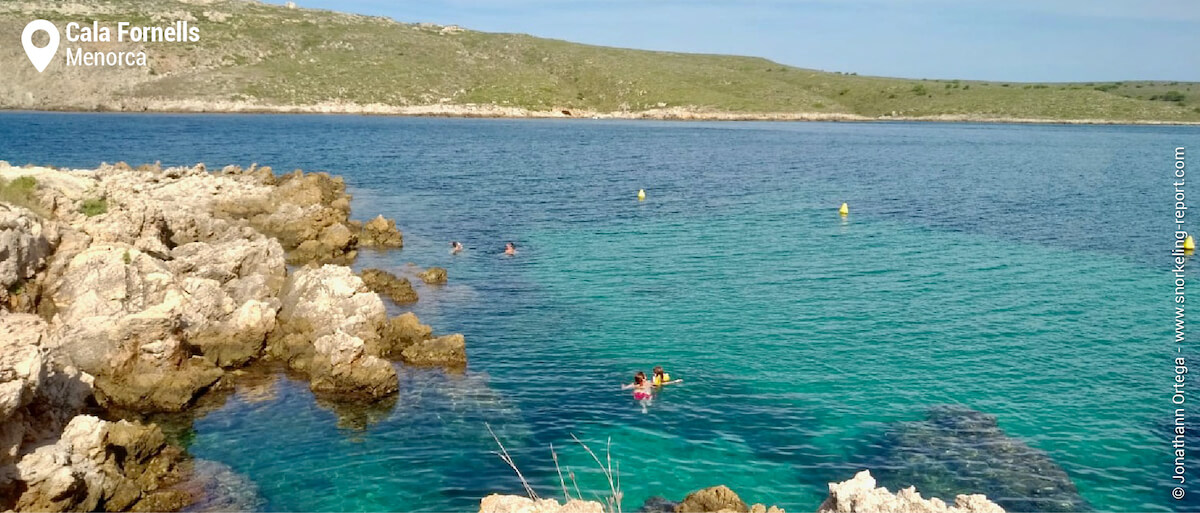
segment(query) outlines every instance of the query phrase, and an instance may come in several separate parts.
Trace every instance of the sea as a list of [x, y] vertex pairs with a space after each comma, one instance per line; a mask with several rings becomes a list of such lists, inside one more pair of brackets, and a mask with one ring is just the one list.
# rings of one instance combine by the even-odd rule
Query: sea
[[[635, 511], [653, 495], [675, 501], [700, 488], [726, 484], [748, 502], [814, 512], [834, 483], [867, 469], [889, 490], [914, 486], [927, 497], [983, 492], [1011, 511], [1163, 511], [1200, 509], [1200, 489], [1177, 501], [1172, 426], [1181, 407], [1189, 424], [1200, 420], [1189, 376], [1182, 406], [1172, 403], [1176, 358], [1198, 356], [1173, 338], [1176, 147], [1196, 152], [1196, 195], [1200, 198], [1200, 127], [935, 123], [699, 122], [405, 118], [331, 115], [121, 114], [0, 112], [0, 161], [89, 169], [103, 162], [261, 166], [337, 174], [353, 195], [352, 218], [394, 217], [405, 236], [403, 250], [363, 250], [353, 266], [381, 268], [409, 278], [428, 265], [447, 268], [449, 283], [432, 287], [416, 281], [419, 303], [387, 306], [394, 315], [411, 310], [438, 332], [465, 334], [469, 365], [460, 372], [398, 366], [399, 397], [367, 409], [317, 401], [304, 382], [283, 374], [262, 375], [217, 406], [199, 413], [177, 437], [193, 457], [224, 465], [254, 484], [254, 507], [266, 511], [475, 511], [489, 493], [537, 494], [547, 498], [619, 499], [622, 511]], [[662, 389], [644, 412], [622, 385], [659, 364], [681, 382]], [[1187, 452], [1184, 490], [1200, 479], [1200, 453]], [[451, 256], [450, 241], [462, 241], [466, 251]], [[506, 242], [517, 245], [516, 256], [502, 255]], [[1200, 207], [1183, 224], [1200, 224]], [[1200, 445], [1189, 431], [1187, 451]]]

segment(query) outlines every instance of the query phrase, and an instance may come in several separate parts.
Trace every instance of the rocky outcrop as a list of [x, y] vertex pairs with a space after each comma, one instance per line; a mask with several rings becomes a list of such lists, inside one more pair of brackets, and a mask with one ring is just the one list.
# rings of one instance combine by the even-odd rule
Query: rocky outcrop
[[953, 505], [948, 505], [940, 499], [936, 498], [925, 499], [911, 486], [894, 494], [881, 487], [876, 487], [876, 480], [865, 470], [855, 475], [853, 479], [839, 483], [829, 483], [829, 496], [818, 509], [818, 513], [1003, 513], [1004, 509], [982, 495], [957, 495]]
[[360, 245], [366, 247], [399, 248], [403, 248], [403, 237], [401, 233], [397, 228], [394, 220], [386, 219], [381, 215], [367, 222], [362, 227], [359, 236], [359, 241]]
[[481, 500], [479, 513], [605, 513], [604, 506], [599, 502], [574, 499], [562, 504], [553, 499], [546, 499], [534, 500], [524, 496], [493, 494]]
[[145, 410], [179, 411], [219, 380], [222, 373], [211, 361], [193, 354], [184, 337], [189, 318], [197, 316], [195, 296], [187, 290], [196, 283], [178, 279], [164, 262], [138, 250], [120, 246], [98, 245], [85, 250], [72, 258], [60, 280], [51, 285], [50, 293], [58, 310], [55, 320], [57, 348], [70, 364], [96, 376], [97, 397], [103, 404]]
[[409, 347], [426, 340], [432, 337], [432, 328], [420, 322], [416, 315], [410, 311], [399, 316], [390, 319], [387, 325], [383, 329], [382, 336], [376, 341], [367, 343], [368, 352], [377, 356], [389, 359], [399, 359], [403, 351]]
[[407, 278], [401, 278], [381, 269], [364, 269], [361, 274], [364, 283], [373, 291], [387, 297], [397, 304], [404, 304], [416, 302], [418, 298], [417, 294]]
[[145, 426], [124, 421], [114, 422], [103, 421], [93, 416], [81, 415], [71, 420], [55, 443], [40, 446], [22, 458], [16, 465], [17, 480], [21, 490], [12, 508], [22, 511], [123, 511], [134, 509], [153, 511], [176, 510], [188, 504], [191, 498], [182, 492], [165, 489], [165, 485], [178, 478], [174, 470], [183, 457], [181, 451], [167, 444], [162, 432], [155, 426]]
[[314, 356], [309, 370], [310, 386], [314, 393], [329, 395], [341, 398], [355, 398], [374, 402], [398, 391], [398, 378], [395, 370], [389, 362], [375, 356], [367, 354], [363, 340], [340, 331], [331, 334], [320, 337], [314, 344]]
[[673, 508], [676, 513], [710, 513], [714, 512], [733, 513], [783, 513], [783, 510], [773, 506], [769, 508], [761, 504], [756, 504], [749, 506], [731, 489], [723, 485], [720, 485], [696, 491], [688, 495]]
[[[390, 363], [380, 358], [381, 334], [389, 324], [382, 300], [363, 283], [349, 268], [333, 265], [300, 269], [288, 278], [281, 291], [280, 328], [271, 348], [273, 354], [294, 369], [309, 374], [312, 388], [316, 393], [370, 401], [377, 400], [398, 390], [398, 377]], [[368, 352], [368, 346], [377, 349]]]
[[387, 321], [386, 309], [378, 295], [372, 291], [347, 267], [335, 265], [299, 269], [287, 278], [280, 292], [281, 306], [278, 316], [279, 327], [276, 338], [284, 345], [271, 348], [275, 354], [300, 371], [308, 367], [304, 360], [311, 358], [311, 344], [321, 337], [341, 332], [369, 343], [377, 342], [382, 327]]
[[426, 270], [418, 274], [418, 277], [427, 284], [443, 284], [447, 282], [447, 273], [446, 269], [438, 267], [431, 267]]
[[403, 242], [394, 222], [381, 217], [365, 224], [349, 221], [349, 198], [341, 180], [322, 173], [276, 176], [267, 168], [227, 168], [212, 174], [203, 167], [103, 165], [93, 170], [60, 170], [32, 167], [14, 168], [0, 161], [0, 178], [36, 180], [29, 210], [0, 202], [0, 510], [175, 510], [197, 498], [190, 490], [166, 486], [191, 469], [155, 426], [80, 415], [93, 412], [108, 418], [140, 418], [152, 412], [176, 412], [221, 401], [239, 390], [232, 378], [253, 370], [237, 368], [266, 357], [278, 359], [306, 376], [321, 405], [332, 409], [351, 426], [384, 419], [395, 403], [399, 382], [393, 363], [415, 345], [413, 361], [465, 362], [462, 336], [436, 338], [412, 313], [389, 319], [378, 289], [399, 303], [416, 300], [410, 282], [382, 272], [367, 273], [371, 287], [344, 266], [305, 267], [288, 275], [287, 262], [349, 261], [360, 244], [398, 248]]
[[402, 351], [401, 355], [404, 362], [414, 365], [428, 366], [465, 367], [467, 362], [465, 350], [465, 340], [462, 334], [452, 334], [421, 341], [412, 345]]
[[352, 229], [349, 221], [350, 197], [345, 191], [344, 181], [339, 177], [333, 177], [325, 173], [304, 173], [298, 170], [278, 179], [265, 198], [247, 202], [224, 202], [218, 210], [233, 218], [247, 219], [250, 224], [263, 233], [278, 239], [288, 252], [288, 261], [293, 264], [347, 262], [354, 259], [359, 241], [358, 229]]

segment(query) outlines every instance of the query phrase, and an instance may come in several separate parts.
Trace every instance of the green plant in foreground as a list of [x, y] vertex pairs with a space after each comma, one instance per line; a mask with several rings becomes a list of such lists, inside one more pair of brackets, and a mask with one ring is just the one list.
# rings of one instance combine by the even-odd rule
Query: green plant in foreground
[[23, 176], [10, 181], [6, 181], [0, 178], [0, 202], [4, 202], [29, 209], [40, 215], [44, 215], [44, 212], [39, 203], [34, 193], [37, 186], [37, 182], [35, 178], [28, 176]]
[[106, 199], [100, 198], [85, 199], [81, 205], [79, 211], [88, 217], [91, 217], [102, 214], [107, 213], [108, 207]]

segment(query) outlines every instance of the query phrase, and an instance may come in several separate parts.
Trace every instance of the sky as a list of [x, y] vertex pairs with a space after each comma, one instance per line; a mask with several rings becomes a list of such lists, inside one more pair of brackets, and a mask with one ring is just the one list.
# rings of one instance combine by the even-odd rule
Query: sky
[[1200, 0], [569, 0], [295, 0], [299, 6], [390, 17], [402, 22], [429, 22], [491, 32], [514, 32], [584, 43], [642, 49], [759, 56], [792, 66], [879, 76], [1033, 82], [1151, 80], [1200, 81]]

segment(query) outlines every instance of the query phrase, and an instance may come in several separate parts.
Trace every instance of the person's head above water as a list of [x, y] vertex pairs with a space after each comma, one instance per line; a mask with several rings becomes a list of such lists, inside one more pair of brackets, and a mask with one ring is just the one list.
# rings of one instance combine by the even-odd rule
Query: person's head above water
[[634, 382], [637, 384], [642, 384], [647, 379], [645, 373], [641, 371], [639, 371], [635, 374], [634, 378]]
[[653, 370], [653, 374], [657, 376], [659, 375], [663, 375], [664, 374], [664, 370], [662, 366], [655, 366]]

